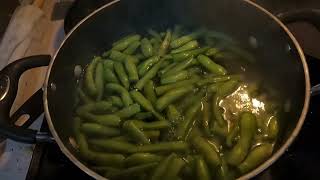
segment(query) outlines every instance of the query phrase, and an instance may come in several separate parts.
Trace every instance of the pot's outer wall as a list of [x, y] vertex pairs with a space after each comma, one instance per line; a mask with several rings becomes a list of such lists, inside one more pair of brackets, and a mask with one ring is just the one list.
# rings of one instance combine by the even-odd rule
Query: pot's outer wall
[[[79, 64], [83, 67], [92, 60], [93, 56], [100, 54], [105, 50], [111, 47], [112, 42], [127, 34], [138, 32], [143, 34], [146, 29], [151, 28], [163, 30], [176, 24], [199, 27], [206, 27], [213, 30], [223, 32], [230, 34], [244, 46], [248, 46], [248, 42], [249, 36], [254, 36], [257, 40], [258, 44], [258, 48], [254, 51], [258, 60], [253, 71], [246, 72], [246, 76], [255, 80], [262, 80], [271, 87], [277, 89], [282, 95], [284, 101], [289, 99], [292, 104], [290, 113], [283, 113], [282, 124], [285, 133], [279, 141], [279, 146], [290, 135], [298, 120], [305, 100], [305, 78], [302, 64], [300, 58], [296, 52], [295, 47], [286, 33], [273, 19], [246, 2], [242, 1], [226, 0], [222, 1], [202, 0], [168, 0], [156, 1], [144, 0], [126, 1], [124, 0], [103, 9], [84, 22], [76, 29], [72, 33], [65, 42], [56, 56], [50, 74], [48, 85], [55, 83], [56, 90], [48, 89], [47, 95], [49, 111], [54, 128], [66, 147], [72, 152], [75, 152], [69, 141], [69, 137], [72, 136], [72, 116], [76, 93], [75, 94], [76, 81], [74, 75], [74, 67]], [[288, 44], [291, 48], [291, 52], [288, 51]], [[290, 122], [288, 126], [286, 122]]]

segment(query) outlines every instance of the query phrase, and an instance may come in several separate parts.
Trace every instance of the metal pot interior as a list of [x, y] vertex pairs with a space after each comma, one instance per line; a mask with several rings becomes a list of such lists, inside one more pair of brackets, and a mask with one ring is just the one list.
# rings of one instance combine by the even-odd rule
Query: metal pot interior
[[270, 87], [277, 90], [281, 95], [283, 102], [289, 101], [291, 104], [289, 112], [283, 112], [281, 119], [282, 134], [279, 139], [277, 147], [279, 149], [291, 135], [298, 122], [304, 106], [305, 99], [306, 83], [303, 65], [297, 48], [287, 33], [277, 22], [264, 12], [245, 1], [224, 0], [226, 1], [198, 0], [153, 1], [147, 0], [138, 0], [134, 2], [120, 1], [102, 8], [91, 15], [69, 34], [56, 55], [50, 67], [47, 82], [47, 112], [46, 112], [51, 129], [56, 132], [56, 140], [63, 142], [59, 145], [65, 153], [69, 151], [77, 158], [75, 151], [70, 142], [72, 135], [72, 117], [75, 98], [76, 79], [74, 75], [74, 69], [77, 64], [83, 67], [90, 62], [93, 56], [100, 54], [111, 47], [112, 42], [127, 34], [138, 32], [143, 33], [150, 27], [163, 30], [176, 24], [180, 24], [192, 27], [205, 27], [212, 30], [219, 31], [229, 34], [247, 48], [249, 41], [249, 37], [254, 37], [257, 41], [257, 48], [252, 51], [257, 58], [256, 64], [249, 68], [245, 76], [252, 81], [262, 81]]

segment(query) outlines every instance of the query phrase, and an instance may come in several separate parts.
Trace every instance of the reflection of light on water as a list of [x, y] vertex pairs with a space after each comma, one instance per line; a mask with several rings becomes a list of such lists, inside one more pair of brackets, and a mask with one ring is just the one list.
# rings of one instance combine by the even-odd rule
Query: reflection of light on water
[[248, 91], [248, 86], [246, 85], [241, 85], [235, 92], [228, 96], [223, 100], [219, 102], [219, 104], [224, 110], [224, 118], [227, 119], [231, 119], [231, 120], [235, 118], [234, 116], [238, 116], [238, 114], [244, 111], [248, 111], [253, 113], [257, 115], [257, 116], [261, 115], [266, 112], [265, 111], [265, 103], [261, 100], [257, 98], [254, 98], [250, 97], [250, 95]]

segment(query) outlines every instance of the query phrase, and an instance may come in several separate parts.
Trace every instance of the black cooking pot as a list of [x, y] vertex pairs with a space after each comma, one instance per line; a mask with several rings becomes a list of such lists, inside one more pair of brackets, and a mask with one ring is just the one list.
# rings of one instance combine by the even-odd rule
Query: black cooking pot
[[[276, 17], [258, 5], [247, 0], [240, 1], [228, 0], [221, 1], [215, 0], [164, 0], [160, 1], [144, 0], [127, 1], [123, 0], [115, 0], [93, 12], [73, 28], [67, 36], [54, 56], [35, 56], [21, 59], [5, 67], [0, 73], [0, 134], [7, 138], [27, 143], [33, 143], [53, 140], [50, 136], [22, 127], [17, 127], [13, 123], [21, 115], [29, 112], [23, 112], [31, 101], [33, 108], [27, 109], [31, 111], [30, 119], [35, 118], [39, 113], [33, 113], [41, 104], [34, 101], [41, 96], [42, 90], [39, 91], [10, 118], [9, 112], [17, 92], [19, 78], [22, 73], [28, 69], [40, 66], [46, 66], [50, 62], [43, 89], [43, 106], [49, 127], [54, 139], [66, 156], [77, 166], [91, 176], [98, 179], [103, 179], [103, 177], [91, 170], [81, 161], [71, 143], [72, 139], [72, 115], [75, 98], [76, 79], [74, 70], [77, 65], [84, 67], [96, 54], [100, 54], [111, 47], [111, 43], [123, 36], [135, 32], [143, 33], [145, 29], [152, 28], [163, 30], [176, 24], [195, 27], [204, 27], [230, 34], [242, 44], [247, 44], [250, 39], [254, 38], [257, 42], [255, 53], [258, 60], [255, 66], [255, 76], [277, 90], [288, 103], [292, 106], [282, 119], [282, 132], [273, 155], [265, 162], [255, 169], [239, 178], [247, 179], [256, 175], [268, 167], [282, 155], [298, 134], [305, 119], [308, 108], [311, 91], [307, 66], [303, 52], [297, 41], [282, 22]], [[284, 21], [289, 22], [300, 20], [308, 20], [320, 29], [320, 12], [315, 10], [311, 11], [299, 11], [292, 14], [284, 14], [280, 16]], [[313, 88], [313, 93], [319, 92], [319, 85]]]

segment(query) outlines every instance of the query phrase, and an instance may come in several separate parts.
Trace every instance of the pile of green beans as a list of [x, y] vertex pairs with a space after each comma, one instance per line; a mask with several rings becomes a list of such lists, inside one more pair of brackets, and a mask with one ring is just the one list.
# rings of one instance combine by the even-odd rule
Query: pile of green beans
[[249, 52], [238, 47], [232, 38], [221, 33], [200, 29], [188, 34], [182, 26], [175, 26], [172, 30], [168, 29], [162, 33], [150, 29], [143, 36], [139, 34], [131, 34], [113, 43], [111, 49], [107, 50], [102, 56], [97, 56], [87, 65], [80, 80], [77, 93], [80, 100], [75, 109], [74, 122], [74, 134], [79, 155], [89, 167], [103, 176], [112, 179], [150, 179], [154, 180], [167, 179], [173, 180], [190, 179], [208, 180], [213, 179], [234, 179], [252, 170], [271, 156], [279, 131], [278, 117], [274, 114], [264, 120], [258, 119], [254, 113], [249, 110], [243, 110], [231, 120], [226, 118], [220, 104], [226, 97], [236, 92], [239, 87], [244, 83], [241, 74], [231, 74], [217, 59], [227, 59], [232, 54], [253, 63], [254, 58]]

